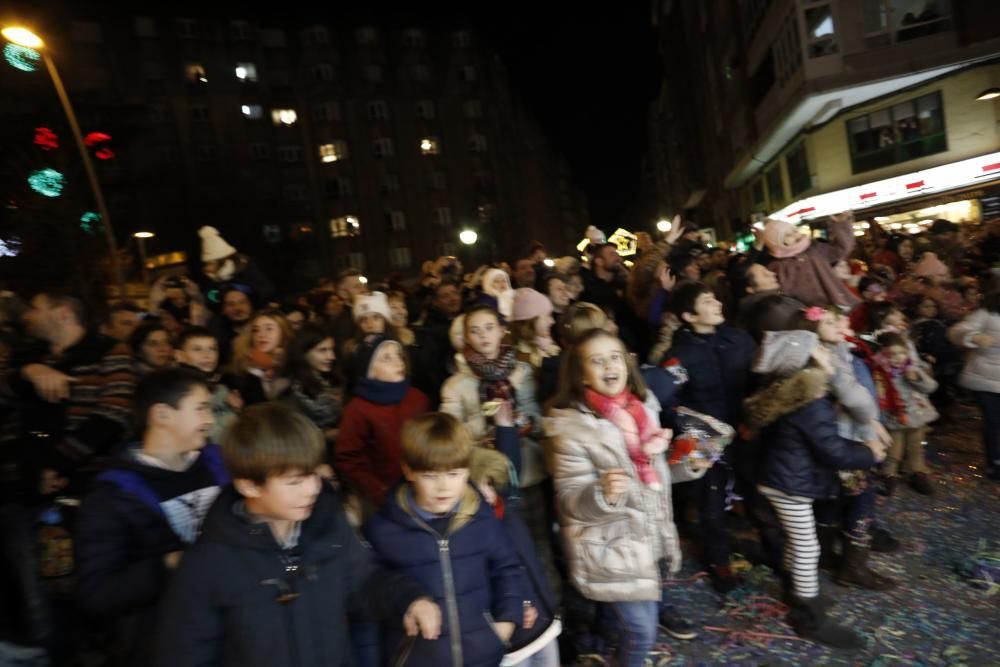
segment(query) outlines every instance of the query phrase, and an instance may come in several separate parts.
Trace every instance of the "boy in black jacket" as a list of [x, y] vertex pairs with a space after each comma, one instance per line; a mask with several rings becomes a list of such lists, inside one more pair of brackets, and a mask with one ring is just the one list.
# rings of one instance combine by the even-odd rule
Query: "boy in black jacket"
[[235, 483], [224, 490], [211, 509], [200, 540], [185, 556], [167, 595], [157, 639], [155, 665], [166, 667], [211, 665], [219, 667], [338, 666], [352, 664], [345, 616], [359, 607], [376, 617], [401, 619], [408, 636], [420, 633], [425, 639], [436, 639], [440, 630], [440, 611], [411, 580], [378, 568], [349, 525], [335, 493], [314, 472], [324, 459], [325, 445], [321, 432], [307, 419], [283, 404], [265, 403], [246, 409], [225, 436], [222, 455]]
[[135, 409], [143, 440], [130, 446], [110, 469], [98, 476], [94, 491], [84, 499], [78, 518], [75, 544], [78, 566], [78, 596], [82, 609], [113, 622], [115, 663], [123, 665], [148, 664], [157, 606], [171, 570], [176, 566], [185, 547], [194, 542], [203, 519], [227, 478], [217, 446], [205, 443], [213, 422], [209, 392], [202, 378], [193, 371], [172, 369], [153, 372], [141, 381], [135, 394]]

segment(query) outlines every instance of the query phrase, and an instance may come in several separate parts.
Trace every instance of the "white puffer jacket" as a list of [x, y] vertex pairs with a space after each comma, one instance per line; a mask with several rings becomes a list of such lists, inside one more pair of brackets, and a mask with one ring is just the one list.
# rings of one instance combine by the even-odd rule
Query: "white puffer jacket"
[[[980, 308], [949, 329], [948, 337], [953, 344], [967, 350], [966, 362], [959, 380], [960, 386], [973, 391], [1000, 393], [1000, 315]], [[979, 347], [971, 341], [978, 334], [986, 334], [994, 339], [994, 345], [990, 347]]]
[[[609, 421], [598, 416], [584, 405], [576, 409], [553, 409], [545, 421], [546, 432], [552, 447], [551, 465], [557, 494], [559, 515], [571, 579], [575, 587], [588, 599], [605, 602], [659, 600], [662, 590], [658, 560], [666, 557], [673, 572], [680, 567], [680, 551], [676, 528], [672, 519], [671, 484], [699, 478], [705, 471], [692, 471], [683, 464], [668, 466], [664, 455], [654, 458], [654, 466], [663, 483], [660, 491], [641, 484], [620, 430]], [[603, 472], [621, 468], [632, 475], [631, 487], [618, 503], [611, 505], [604, 500], [600, 479]], [[659, 423], [659, 403], [651, 391], [644, 405], [651, 421]]]

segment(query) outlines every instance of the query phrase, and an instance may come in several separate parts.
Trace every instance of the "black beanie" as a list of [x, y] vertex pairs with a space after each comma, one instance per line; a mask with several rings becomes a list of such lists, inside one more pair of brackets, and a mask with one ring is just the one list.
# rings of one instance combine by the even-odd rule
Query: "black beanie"
[[358, 381], [367, 378], [369, 369], [371, 362], [379, 347], [386, 343], [393, 343], [400, 346], [399, 342], [392, 338], [383, 334], [369, 334], [364, 336], [352, 352], [349, 362], [349, 368], [353, 381]]

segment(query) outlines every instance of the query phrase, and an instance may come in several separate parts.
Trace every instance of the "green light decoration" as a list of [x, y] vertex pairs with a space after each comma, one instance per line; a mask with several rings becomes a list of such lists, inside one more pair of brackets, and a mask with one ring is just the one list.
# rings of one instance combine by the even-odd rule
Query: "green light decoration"
[[19, 70], [27, 72], [32, 72], [38, 69], [38, 62], [41, 58], [40, 53], [33, 49], [17, 45], [12, 43], [7, 43], [4, 48], [4, 56], [9, 65]]
[[61, 194], [65, 184], [65, 177], [59, 172], [50, 168], [46, 168], [33, 172], [27, 179], [30, 186], [34, 191], [44, 196], [52, 198], [59, 197]]
[[80, 226], [83, 231], [89, 234], [94, 235], [98, 234], [103, 228], [101, 221], [101, 217], [97, 212], [87, 211], [81, 217], [81, 222]]

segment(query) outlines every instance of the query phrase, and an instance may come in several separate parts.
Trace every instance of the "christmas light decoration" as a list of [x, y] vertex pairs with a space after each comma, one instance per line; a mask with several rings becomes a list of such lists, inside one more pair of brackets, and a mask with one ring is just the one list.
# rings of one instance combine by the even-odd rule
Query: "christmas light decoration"
[[619, 227], [608, 239], [609, 242], [615, 244], [618, 254], [622, 256], [628, 256], [635, 255], [637, 251], [637, 237], [630, 232]]
[[101, 217], [97, 212], [87, 211], [81, 217], [81, 229], [88, 234], [95, 235], [99, 233], [103, 228], [101, 224]]
[[58, 138], [54, 131], [46, 127], [37, 127], [35, 131], [34, 143], [44, 150], [50, 150], [57, 149], [59, 146]]
[[16, 257], [20, 252], [20, 247], [21, 245], [19, 240], [11, 238], [6, 240], [0, 238], [0, 257]]
[[39, 68], [37, 64], [41, 57], [40, 53], [33, 49], [9, 43], [4, 48], [4, 56], [9, 65], [21, 71], [30, 72], [36, 71]]
[[30, 187], [36, 192], [44, 196], [52, 198], [58, 197], [61, 195], [65, 182], [64, 176], [59, 172], [50, 168], [46, 168], [33, 172], [27, 179]]
[[[89, 147], [94, 147], [106, 142], [110, 142], [112, 138], [110, 135], [100, 132], [89, 132], [84, 138], [84, 143]], [[100, 147], [95, 152], [95, 157], [101, 160], [109, 160], [114, 158], [115, 154], [113, 150], [107, 147]]]

